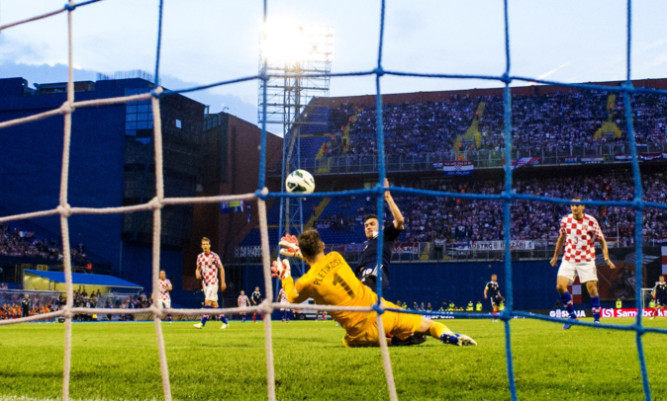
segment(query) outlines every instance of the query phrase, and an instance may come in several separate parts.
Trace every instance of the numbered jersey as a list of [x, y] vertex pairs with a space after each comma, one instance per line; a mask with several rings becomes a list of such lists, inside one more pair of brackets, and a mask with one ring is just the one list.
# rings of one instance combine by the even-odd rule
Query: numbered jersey
[[596, 239], [604, 238], [597, 220], [593, 217], [587, 214], [583, 214], [583, 218], [580, 220], [575, 219], [573, 214], [568, 214], [562, 218], [560, 226], [560, 233], [566, 237], [564, 260], [569, 262], [576, 263], [589, 262], [595, 260], [595, 248], [594, 243]]
[[[308, 298], [313, 298], [317, 304], [344, 306], [369, 306], [376, 303], [377, 297], [375, 293], [361, 283], [343, 257], [338, 252], [331, 252], [323, 257], [316, 263], [294, 284], [292, 278], [283, 280], [283, 285], [286, 290], [290, 302], [295, 303], [303, 302]], [[361, 330], [374, 320], [374, 314], [363, 312], [353, 312], [343, 311], [341, 312], [330, 312], [331, 316], [347, 330]]]

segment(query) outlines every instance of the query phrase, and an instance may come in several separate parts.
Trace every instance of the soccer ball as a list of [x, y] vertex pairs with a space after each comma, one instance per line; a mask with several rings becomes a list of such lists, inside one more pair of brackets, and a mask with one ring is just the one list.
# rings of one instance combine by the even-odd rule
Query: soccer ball
[[285, 184], [286, 189], [289, 193], [294, 192], [308, 194], [313, 192], [315, 188], [315, 182], [313, 177], [307, 170], [297, 169], [289, 174], [286, 179]]

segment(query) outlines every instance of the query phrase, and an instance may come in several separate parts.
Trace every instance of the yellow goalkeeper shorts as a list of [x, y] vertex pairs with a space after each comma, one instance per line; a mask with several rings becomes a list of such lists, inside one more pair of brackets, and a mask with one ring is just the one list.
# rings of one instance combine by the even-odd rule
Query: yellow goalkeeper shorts
[[[421, 325], [423, 318], [421, 315], [386, 311], [382, 316], [385, 333], [384, 338], [390, 334], [401, 340], [404, 340], [411, 336]], [[364, 330], [353, 336], [346, 334], [343, 339], [343, 342], [346, 347], [362, 347], [379, 346], [377, 320], [373, 319], [371, 324]], [[389, 301], [384, 301], [385, 308], [389, 308], [402, 309]]]

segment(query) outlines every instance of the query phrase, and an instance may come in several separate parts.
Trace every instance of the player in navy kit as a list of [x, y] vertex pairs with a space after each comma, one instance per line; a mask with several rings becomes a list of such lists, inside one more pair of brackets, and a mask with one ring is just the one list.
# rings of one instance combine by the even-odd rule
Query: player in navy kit
[[[497, 275], [492, 273], [491, 280], [486, 285], [484, 291], [484, 298], [490, 300], [493, 312], [494, 315], [498, 313], [498, 308], [501, 303], [504, 299], [501, 294], [499, 288], [499, 284], [497, 281]], [[497, 319], [492, 320], [497, 322]]]
[[[170, 280], [166, 278], [166, 273], [164, 270], [160, 270], [159, 275], [159, 282], [158, 280], [159, 288], [159, 300], [162, 304], [163, 308], [170, 309], [171, 307], [171, 300], [169, 292], [172, 291], [172, 284]], [[169, 323], [173, 321], [171, 313], [167, 315]]]
[[[259, 305], [262, 301], [262, 296], [260, 290], [258, 286], [256, 286], [255, 289], [251, 295], [250, 299], [253, 306]], [[253, 323], [257, 323], [256, 322], [257, 313], [255, 311], [253, 314]], [[263, 314], [260, 314], [260, 317], [263, 322]]]
[[[393, 217], [393, 222], [386, 224], [383, 233], [383, 241], [382, 264], [381, 269], [378, 269], [377, 262], [377, 238], [379, 234], [379, 225], [377, 216], [373, 215], [364, 216], [364, 231], [367, 239], [363, 250], [361, 254], [359, 263], [355, 270], [355, 273], [362, 283], [369, 287], [375, 292], [378, 272], [382, 273], [382, 288], [385, 289], [389, 283], [389, 275], [388, 268], [393, 251], [393, 244], [404, 228], [404, 218], [400, 210], [394, 201], [389, 191], [385, 191], [384, 197], [387, 204]], [[386, 178], [383, 185], [389, 187], [389, 183]]]
[[657, 314], [658, 316], [658, 311], [662, 311], [663, 307], [667, 305], [667, 282], [665, 282], [665, 276], [661, 275], [658, 282], [657, 281], [655, 285], [651, 294], [654, 300], [655, 304], [655, 310], [650, 318], [653, 319]]

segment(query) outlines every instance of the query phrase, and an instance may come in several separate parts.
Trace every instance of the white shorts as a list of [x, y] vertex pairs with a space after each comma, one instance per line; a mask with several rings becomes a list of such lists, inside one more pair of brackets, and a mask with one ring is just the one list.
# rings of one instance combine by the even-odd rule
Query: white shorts
[[172, 308], [171, 307], [171, 300], [169, 299], [165, 299], [167, 300], [161, 300], [161, 302], [163, 306], [163, 308], [168, 309]]
[[216, 285], [209, 285], [204, 287], [205, 299], [205, 300], [209, 301], [213, 301], [217, 302], [218, 300], [218, 286]]
[[598, 281], [595, 261], [576, 263], [563, 260], [556, 275], [566, 277], [572, 282], [574, 281], [576, 276], [578, 275], [581, 283], [585, 283], [591, 281]]

